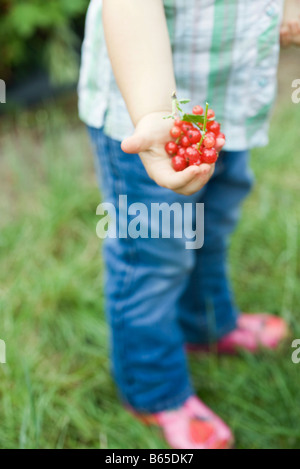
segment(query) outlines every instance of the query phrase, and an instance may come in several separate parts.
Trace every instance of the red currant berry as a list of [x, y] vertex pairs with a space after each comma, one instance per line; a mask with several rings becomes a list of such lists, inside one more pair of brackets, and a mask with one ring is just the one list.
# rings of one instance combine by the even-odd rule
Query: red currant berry
[[207, 129], [211, 132], [212, 132], [216, 135], [218, 135], [220, 133], [220, 129], [221, 127], [219, 123], [215, 121], [212, 121], [207, 123]]
[[181, 127], [183, 123], [182, 119], [181, 121], [179, 117], [178, 117], [176, 118], [175, 118], [174, 122], [174, 126]]
[[177, 155], [172, 158], [172, 165], [175, 171], [181, 171], [185, 169], [188, 165], [187, 161], [186, 161], [185, 157]]
[[205, 148], [202, 153], [201, 159], [202, 163], [211, 164], [215, 163], [217, 160], [218, 156], [216, 150], [213, 148], [210, 149], [206, 148]]
[[212, 109], [208, 109], [207, 118], [210, 119], [214, 119], [215, 117], [215, 113]]
[[188, 162], [189, 166], [197, 165], [198, 166], [202, 163], [200, 153], [199, 155], [199, 151], [197, 155], [196, 154], [190, 157], [189, 156]]
[[203, 141], [203, 145], [207, 148], [213, 148], [215, 146], [216, 142], [216, 140], [214, 134], [208, 133], [205, 137]]
[[172, 142], [168, 142], [165, 146], [165, 149], [168, 155], [173, 156], [177, 153], [178, 149], [178, 145], [174, 142], [170, 141]]
[[186, 158], [194, 157], [198, 156], [198, 157], [200, 156], [199, 152], [196, 148], [192, 147], [188, 147], [185, 152]]
[[184, 135], [181, 140], [181, 145], [184, 147], [188, 147], [190, 146], [190, 142], [187, 136], [185, 135]]
[[187, 134], [187, 132], [195, 128], [193, 126], [191, 123], [187, 122], [183, 122], [182, 127], [183, 132], [186, 134]]
[[217, 136], [217, 138], [224, 138], [222, 139], [226, 140], [225, 134], [220, 132]]
[[191, 144], [195, 144], [199, 142], [200, 142], [201, 138], [201, 134], [199, 130], [195, 129], [193, 129], [187, 132], [187, 136]]
[[182, 156], [186, 157], [185, 156], [186, 149], [182, 147], [179, 147], [178, 149], [177, 156]]
[[174, 126], [170, 131], [170, 135], [175, 139], [179, 138], [181, 135], [182, 131], [180, 127], [176, 126]]
[[202, 107], [198, 105], [197, 105], [193, 108], [192, 113], [195, 115], [203, 115], [204, 112]]

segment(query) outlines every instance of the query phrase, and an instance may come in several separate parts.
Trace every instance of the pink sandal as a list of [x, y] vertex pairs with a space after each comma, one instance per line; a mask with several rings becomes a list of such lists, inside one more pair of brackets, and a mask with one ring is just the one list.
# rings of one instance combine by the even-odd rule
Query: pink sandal
[[228, 449], [232, 448], [234, 441], [233, 435], [227, 425], [195, 396], [191, 396], [182, 407], [171, 411], [165, 411], [148, 415], [139, 414], [132, 410], [132, 411], [137, 418], [147, 424], [151, 424], [159, 426], [163, 431], [166, 441], [172, 448], [179, 449]]
[[[261, 314], [241, 314], [238, 319], [237, 328], [233, 331], [222, 338], [216, 345], [217, 352], [221, 354], [234, 354], [240, 350], [245, 350], [253, 353], [257, 351], [261, 348], [270, 349], [276, 349], [280, 344], [288, 335], [288, 327], [286, 322], [281, 318], [272, 315], [260, 313]], [[188, 345], [187, 347], [188, 351], [209, 351], [209, 346], [195, 345]]]

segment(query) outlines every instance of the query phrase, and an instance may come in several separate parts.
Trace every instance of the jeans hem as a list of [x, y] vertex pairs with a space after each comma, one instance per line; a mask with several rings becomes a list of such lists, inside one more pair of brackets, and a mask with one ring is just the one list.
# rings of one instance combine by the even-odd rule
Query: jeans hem
[[152, 414], [167, 411], [173, 410], [182, 406], [186, 401], [186, 400], [195, 395], [194, 390], [189, 386], [185, 390], [175, 397], [170, 399], [161, 401], [155, 405], [149, 406], [144, 406], [134, 405], [123, 399], [123, 403], [127, 408], [131, 409], [135, 412], [140, 413]]
[[236, 329], [237, 325], [237, 320], [240, 314], [241, 313], [237, 313], [235, 317], [231, 319], [231, 321], [222, 326], [223, 327], [218, 328], [213, 338], [211, 339], [205, 340], [201, 340], [201, 338], [198, 339], [200, 340], [186, 340], [185, 343], [191, 345], [207, 345], [216, 343], [226, 335], [230, 333]]
[[241, 313], [238, 313], [233, 320], [229, 322], [217, 331], [217, 341], [224, 337], [226, 335], [230, 333], [236, 329], [237, 327], [237, 321], [240, 314]]

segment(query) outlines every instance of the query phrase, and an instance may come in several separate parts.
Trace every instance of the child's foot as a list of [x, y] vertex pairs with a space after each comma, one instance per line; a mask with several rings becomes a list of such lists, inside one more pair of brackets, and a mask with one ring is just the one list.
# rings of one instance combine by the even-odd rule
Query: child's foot
[[[237, 328], [233, 331], [222, 338], [216, 345], [217, 352], [221, 354], [234, 354], [239, 350], [245, 350], [253, 353], [262, 348], [269, 349], [276, 349], [287, 336], [288, 334], [288, 327], [285, 321], [281, 318], [267, 314], [241, 314], [238, 319]], [[209, 346], [188, 345], [187, 348], [190, 351], [209, 351]]]
[[282, 46], [296, 45], [300, 45], [300, 0], [286, 0], [285, 3], [283, 19], [281, 26], [280, 33], [280, 38]]
[[149, 415], [139, 414], [135, 412], [132, 413], [145, 423], [159, 426], [163, 431], [166, 441], [172, 448], [179, 449], [228, 449], [232, 448], [234, 441], [233, 435], [225, 423], [194, 395], [187, 400], [183, 406], [175, 410], [169, 411], [165, 411]]

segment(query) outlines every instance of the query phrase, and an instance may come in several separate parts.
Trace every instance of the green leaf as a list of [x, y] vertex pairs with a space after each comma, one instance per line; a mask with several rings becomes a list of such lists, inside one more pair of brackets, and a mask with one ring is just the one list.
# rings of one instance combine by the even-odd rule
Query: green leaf
[[182, 120], [193, 123], [193, 124], [204, 123], [204, 116], [197, 115], [191, 114], [184, 114]]
[[183, 104], [187, 104], [192, 100], [189, 99], [181, 99], [180, 98], [179, 103]]

